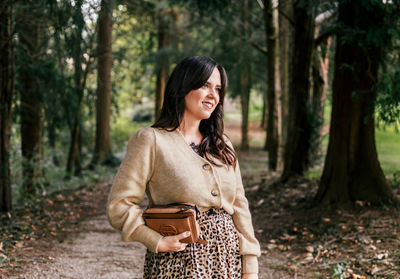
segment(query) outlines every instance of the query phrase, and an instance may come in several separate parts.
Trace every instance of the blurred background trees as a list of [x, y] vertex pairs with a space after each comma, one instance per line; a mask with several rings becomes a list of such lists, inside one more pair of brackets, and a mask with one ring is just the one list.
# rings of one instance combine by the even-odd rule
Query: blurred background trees
[[[104, 167], [118, 165], [117, 157], [134, 131], [151, 123], [160, 113], [165, 85], [173, 66], [188, 55], [204, 55], [212, 57], [227, 69], [229, 81], [225, 118], [227, 128], [233, 123], [240, 123], [240, 150], [254, 152], [255, 146], [266, 149], [270, 159], [264, 170], [280, 176], [278, 183], [285, 183], [305, 175], [314, 167], [322, 177], [315, 203], [338, 204], [360, 200], [376, 203], [395, 203], [396, 199], [379, 164], [374, 132], [379, 128], [398, 129], [400, 122], [399, 5], [398, 1], [366, 0], [349, 1], [301, 0], [189, 0], [128, 0], [69, 0], [41, 1], [5, 1], [1, 6], [0, 44], [1, 90], [0, 153], [1, 157], [0, 210], [9, 212], [12, 204], [21, 204], [33, 197], [66, 188], [85, 184], [115, 170]], [[249, 129], [256, 126], [265, 130], [264, 137], [250, 138]], [[400, 162], [394, 162], [390, 173], [394, 174]]]

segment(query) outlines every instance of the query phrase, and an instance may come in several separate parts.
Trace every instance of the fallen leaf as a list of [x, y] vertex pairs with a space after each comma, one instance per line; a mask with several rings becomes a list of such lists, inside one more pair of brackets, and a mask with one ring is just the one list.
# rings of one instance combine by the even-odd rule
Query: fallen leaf
[[306, 246], [306, 248], [305, 248], [309, 253], [313, 253], [314, 251], [314, 250], [313, 246]]

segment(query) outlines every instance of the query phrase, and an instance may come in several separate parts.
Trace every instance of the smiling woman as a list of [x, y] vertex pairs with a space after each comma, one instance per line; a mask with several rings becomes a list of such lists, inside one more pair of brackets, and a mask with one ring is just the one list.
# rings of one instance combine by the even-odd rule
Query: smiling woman
[[[259, 243], [255, 237], [247, 200], [245, 196], [236, 154], [230, 141], [224, 134], [224, 127], [222, 118], [224, 97], [227, 83], [225, 69], [210, 58], [196, 56], [186, 58], [176, 66], [169, 79], [166, 87], [163, 107], [159, 118], [153, 126], [139, 131], [129, 141], [127, 153], [116, 176], [109, 196], [108, 213], [110, 223], [117, 229], [122, 231], [122, 238], [126, 241], [139, 241], [148, 248], [145, 260], [144, 275], [145, 279], [156, 278], [220, 278], [245, 279], [258, 278], [258, 265], [257, 258], [260, 254]], [[189, 237], [187, 232], [172, 236], [163, 236], [145, 225], [140, 204], [146, 192], [150, 205], [166, 205], [176, 203], [190, 203], [196, 205], [200, 211], [198, 218], [202, 239], [207, 240], [207, 244], [193, 243], [189, 244], [183, 243], [179, 240]]]
[[183, 119], [183, 125], [188, 122], [198, 122], [199, 126], [201, 120], [209, 118], [218, 104], [220, 99], [221, 83], [221, 75], [217, 67], [213, 71], [206, 83], [199, 88], [191, 91], [185, 96], [185, 109]]

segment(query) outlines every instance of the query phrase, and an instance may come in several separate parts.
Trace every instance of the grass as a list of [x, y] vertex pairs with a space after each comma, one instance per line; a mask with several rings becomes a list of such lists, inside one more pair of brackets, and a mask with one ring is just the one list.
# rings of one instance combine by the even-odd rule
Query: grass
[[[400, 177], [400, 133], [392, 126], [383, 126], [381, 123], [381, 126], [375, 130], [375, 136], [378, 158], [385, 175], [391, 177], [396, 175]], [[262, 115], [261, 110], [263, 106], [259, 104], [262, 102], [262, 98], [253, 98], [250, 103], [249, 121], [259, 123]], [[236, 105], [230, 107], [230, 109], [225, 110], [224, 117], [225, 122], [241, 122], [241, 114], [239, 102], [239, 99], [236, 99]], [[307, 177], [312, 178], [317, 178], [321, 176], [322, 172], [322, 166], [308, 170]], [[324, 124], [329, 125], [331, 109], [331, 104], [327, 101], [324, 113]], [[265, 138], [254, 138], [250, 138], [250, 145], [254, 147], [263, 147]], [[324, 136], [322, 145], [324, 150], [322, 154], [326, 154], [326, 150], [329, 138], [328, 136]]]
[[385, 129], [376, 129], [376, 135], [375, 137], [378, 156], [381, 166], [383, 170], [386, 175], [392, 175], [400, 171], [400, 133], [396, 132], [394, 128], [390, 126], [386, 126]]

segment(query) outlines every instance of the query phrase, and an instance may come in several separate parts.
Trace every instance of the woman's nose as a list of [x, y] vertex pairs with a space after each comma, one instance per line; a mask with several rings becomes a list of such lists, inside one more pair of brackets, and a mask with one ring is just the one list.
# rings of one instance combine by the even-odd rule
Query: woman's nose
[[219, 94], [218, 89], [212, 88], [209, 90], [209, 96], [212, 96], [214, 98], [219, 98]]

